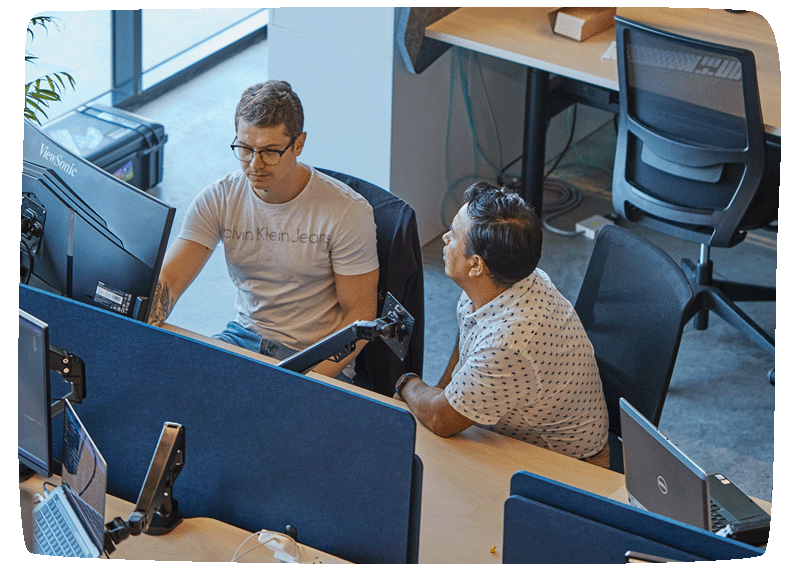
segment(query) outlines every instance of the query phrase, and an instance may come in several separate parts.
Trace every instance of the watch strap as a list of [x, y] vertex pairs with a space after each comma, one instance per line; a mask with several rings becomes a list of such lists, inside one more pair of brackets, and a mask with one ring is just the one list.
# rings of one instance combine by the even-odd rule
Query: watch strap
[[407, 383], [411, 378], [419, 378], [418, 374], [411, 372], [409, 372], [402, 375], [398, 380], [395, 387], [396, 393], [397, 395], [401, 395], [401, 390]]

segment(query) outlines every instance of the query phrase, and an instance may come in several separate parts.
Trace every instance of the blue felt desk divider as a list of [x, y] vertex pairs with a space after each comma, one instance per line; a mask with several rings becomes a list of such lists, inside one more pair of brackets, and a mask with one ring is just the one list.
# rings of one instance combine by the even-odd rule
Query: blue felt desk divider
[[631, 551], [679, 561], [738, 559], [757, 556], [763, 553], [761, 549], [600, 496], [524, 471], [519, 471], [511, 477], [510, 497], [506, 501], [504, 510], [503, 563], [625, 563], [625, 552]]
[[[407, 411], [271, 365], [137, 321], [20, 284], [19, 307], [48, 324], [51, 342], [80, 357], [85, 363], [87, 397], [75, 408], [109, 465], [108, 492], [135, 504], [165, 421], [177, 422], [186, 428], [185, 463], [172, 492], [184, 517], [211, 517], [253, 532], [264, 529], [283, 532], [287, 524], [296, 527], [298, 541], [350, 561], [368, 563], [399, 563], [418, 561], [422, 463], [415, 454], [416, 421]], [[60, 454], [60, 429], [54, 420], [55, 451]]]

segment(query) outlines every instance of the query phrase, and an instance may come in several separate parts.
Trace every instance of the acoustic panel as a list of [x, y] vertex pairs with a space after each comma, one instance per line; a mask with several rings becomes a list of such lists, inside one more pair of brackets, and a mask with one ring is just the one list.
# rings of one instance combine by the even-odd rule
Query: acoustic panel
[[[681, 560], [688, 556], [711, 560], [746, 558], [761, 555], [763, 550], [677, 521], [524, 471], [518, 471], [511, 478], [510, 494], [562, 512], [558, 517], [567, 525], [574, 523], [578, 525], [587, 521], [606, 526], [586, 535], [586, 556], [574, 556], [573, 562], [589, 562], [594, 555], [601, 554], [600, 548], [612, 549], [614, 561], [624, 561], [624, 552], [628, 550]], [[504, 563], [509, 552], [512, 558], [530, 557], [524, 549], [516, 550], [515, 545], [532, 546], [530, 539], [543, 522], [538, 512], [510, 516], [504, 528]], [[642, 549], [627, 548], [619, 555], [620, 548], [639, 542], [640, 537]], [[554, 549], [571, 543], [553, 540]], [[553, 550], [554, 557], [559, 557], [560, 551]], [[515, 530], [525, 535], [514, 536]], [[525, 506], [519, 506], [516, 510], [524, 510]]]
[[175, 484], [174, 493], [184, 517], [213, 517], [253, 532], [262, 529], [282, 531], [288, 524], [296, 528], [299, 542], [354, 562], [386, 563], [416, 560], [416, 552], [402, 543], [418, 543], [421, 462], [415, 461], [415, 418], [408, 412], [325, 383], [158, 328], [20, 284], [19, 307], [49, 324], [51, 342], [80, 357], [85, 363], [87, 397], [76, 409], [109, 464], [108, 492], [135, 503], [165, 421], [177, 422], [186, 428], [185, 465]]
[[659, 543], [622, 529], [569, 512], [559, 508], [514, 495], [507, 499], [504, 508], [503, 564], [516, 564], [542, 563], [551, 564], [600, 563], [605, 564], [624, 563], [626, 551], [634, 551], [679, 561], [697, 561], [705, 558], [684, 552], [680, 549]]

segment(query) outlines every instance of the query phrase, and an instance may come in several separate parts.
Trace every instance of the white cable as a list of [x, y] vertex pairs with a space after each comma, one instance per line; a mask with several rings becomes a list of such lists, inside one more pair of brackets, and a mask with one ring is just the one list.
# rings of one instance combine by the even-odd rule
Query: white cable
[[[235, 562], [252, 551], [263, 546], [274, 552], [274, 557], [281, 562], [286, 563], [298, 563], [302, 562], [303, 546], [287, 535], [280, 533], [267, 530], [262, 530], [250, 535], [237, 549], [231, 562]], [[244, 545], [254, 537], [258, 537], [259, 544], [253, 546], [240, 554], [238, 553]]]
[[245, 552], [240, 555], [238, 555], [242, 547], [251, 539], [256, 536], [257, 536], [263, 532], [263, 530], [252, 534], [245, 539], [239, 546], [236, 550], [232, 559], [231, 558], [231, 562], [235, 562], [240, 558], [254, 549], [260, 547], [261, 543], [249, 549]]

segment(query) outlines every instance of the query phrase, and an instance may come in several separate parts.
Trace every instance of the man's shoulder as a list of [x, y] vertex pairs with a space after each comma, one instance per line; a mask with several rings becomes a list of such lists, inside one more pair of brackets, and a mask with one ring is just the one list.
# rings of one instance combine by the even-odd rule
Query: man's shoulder
[[369, 205], [368, 201], [365, 198], [346, 183], [317, 169], [312, 167], [312, 177], [311, 184], [320, 192], [325, 194], [326, 196], [336, 198], [348, 203], [364, 204]]

